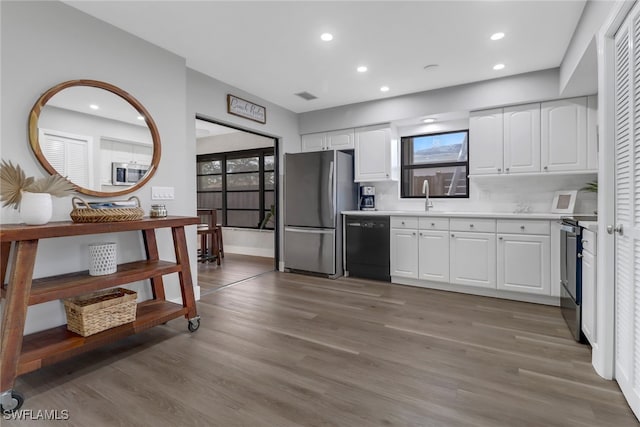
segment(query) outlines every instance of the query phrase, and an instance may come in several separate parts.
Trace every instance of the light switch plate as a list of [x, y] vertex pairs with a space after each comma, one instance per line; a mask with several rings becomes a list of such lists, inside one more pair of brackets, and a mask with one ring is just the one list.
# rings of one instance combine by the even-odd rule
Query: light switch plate
[[175, 198], [174, 191], [174, 187], [159, 187], [153, 186], [151, 189], [151, 200], [172, 200]]

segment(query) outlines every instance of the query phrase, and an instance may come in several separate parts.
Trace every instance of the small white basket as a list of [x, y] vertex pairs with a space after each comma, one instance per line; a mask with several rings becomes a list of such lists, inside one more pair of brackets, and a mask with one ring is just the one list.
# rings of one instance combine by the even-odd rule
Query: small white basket
[[92, 276], [100, 276], [114, 273], [117, 271], [116, 254], [116, 243], [112, 242], [105, 242], [103, 243], [89, 244], [89, 274]]

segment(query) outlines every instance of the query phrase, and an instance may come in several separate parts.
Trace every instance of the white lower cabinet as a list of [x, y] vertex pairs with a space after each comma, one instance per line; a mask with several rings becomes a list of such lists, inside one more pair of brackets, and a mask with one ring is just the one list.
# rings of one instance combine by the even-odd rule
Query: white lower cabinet
[[550, 295], [550, 240], [549, 236], [510, 234], [498, 234], [497, 258], [498, 280], [497, 289], [532, 294]]
[[492, 233], [485, 233], [452, 231], [450, 242], [450, 282], [456, 284], [473, 286], [487, 288], [496, 288], [496, 235]]
[[419, 236], [418, 251], [419, 255], [418, 266], [419, 279], [443, 282], [449, 282], [449, 232], [445, 231], [419, 230]]
[[418, 237], [416, 229], [399, 229], [391, 228], [391, 256], [390, 260], [392, 276], [418, 279]]
[[585, 336], [592, 346], [597, 343], [596, 318], [596, 287], [597, 283], [596, 250], [596, 238], [597, 234], [585, 229], [583, 235], [582, 268], [582, 331]]
[[[554, 303], [551, 282], [552, 273], [551, 239], [552, 229], [550, 220], [523, 219], [464, 218], [392, 216], [390, 220], [391, 226], [391, 277], [395, 283], [444, 289], [528, 301]], [[591, 247], [587, 241], [584, 252], [586, 258], [583, 262], [583, 275], [588, 275], [595, 267], [595, 262], [588, 258]], [[592, 304], [594, 313], [595, 285], [589, 285], [588, 279], [595, 281], [595, 272], [592, 279], [585, 278], [585, 292], [593, 291], [592, 295], [583, 295], [584, 304]], [[586, 330], [592, 331], [596, 322], [585, 316]], [[588, 241], [595, 241], [595, 237], [589, 237]]]

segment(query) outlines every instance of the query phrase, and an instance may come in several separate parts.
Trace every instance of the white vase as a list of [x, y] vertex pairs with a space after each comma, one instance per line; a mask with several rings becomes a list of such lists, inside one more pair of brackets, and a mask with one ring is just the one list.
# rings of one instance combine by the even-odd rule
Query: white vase
[[50, 194], [46, 193], [40, 193], [22, 192], [22, 198], [20, 204], [20, 215], [23, 222], [28, 225], [40, 225], [45, 224], [52, 218], [52, 199]]

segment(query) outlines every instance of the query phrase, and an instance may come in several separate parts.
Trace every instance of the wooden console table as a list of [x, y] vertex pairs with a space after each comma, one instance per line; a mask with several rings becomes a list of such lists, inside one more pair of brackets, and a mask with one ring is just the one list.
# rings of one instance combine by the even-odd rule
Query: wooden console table
[[[199, 328], [200, 318], [197, 314], [184, 227], [200, 223], [197, 217], [170, 217], [163, 218], [147, 218], [137, 221], [86, 224], [67, 222], [52, 222], [43, 226], [0, 225], [0, 272], [2, 280], [1, 297], [6, 300], [3, 314], [1, 331], [0, 380], [0, 410], [9, 412], [18, 410], [24, 401], [23, 397], [13, 389], [16, 377], [127, 336], [182, 316], [188, 319], [188, 328], [192, 333]], [[153, 298], [138, 304], [136, 321], [86, 337], [67, 331], [66, 325], [23, 336], [28, 306], [117, 286], [150, 278]], [[77, 272], [37, 279], [32, 278], [39, 239], [119, 232], [141, 230], [147, 259], [118, 265], [117, 273], [100, 276], [90, 276], [87, 271]], [[155, 228], [170, 228], [172, 232], [176, 263], [159, 260]], [[182, 305], [166, 301], [163, 280], [163, 274], [178, 273], [182, 298]], [[9, 262], [11, 266], [8, 283], [4, 283]]]

